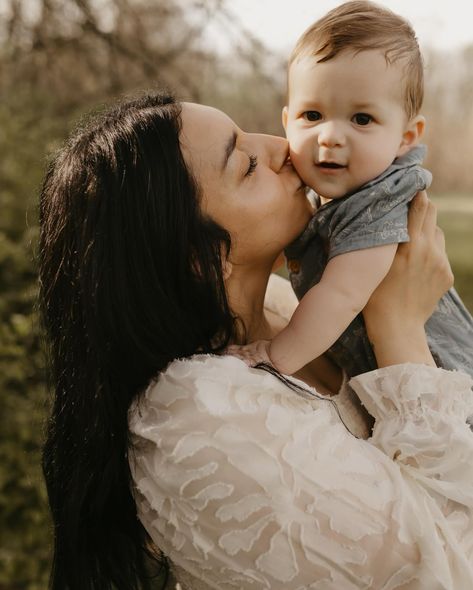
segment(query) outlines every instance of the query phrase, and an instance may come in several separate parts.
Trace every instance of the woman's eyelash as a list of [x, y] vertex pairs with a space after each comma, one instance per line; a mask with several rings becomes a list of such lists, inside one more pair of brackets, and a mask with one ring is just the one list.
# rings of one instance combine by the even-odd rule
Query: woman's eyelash
[[246, 176], [250, 176], [254, 171], [256, 167], [258, 162], [257, 160], [257, 156], [255, 155], [249, 155], [249, 166], [245, 175]]

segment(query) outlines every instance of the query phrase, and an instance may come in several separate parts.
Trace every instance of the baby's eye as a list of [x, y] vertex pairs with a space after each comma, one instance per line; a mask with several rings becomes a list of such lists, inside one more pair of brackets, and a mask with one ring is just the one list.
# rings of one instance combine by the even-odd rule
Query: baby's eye
[[320, 120], [322, 117], [321, 113], [317, 111], [307, 111], [303, 113], [303, 118], [308, 121], [312, 122]]
[[362, 126], [366, 126], [367, 125], [373, 121], [373, 117], [371, 115], [364, 113], [357, 113], [353, 116], [352, 121], [354, 122], [358, 125]]

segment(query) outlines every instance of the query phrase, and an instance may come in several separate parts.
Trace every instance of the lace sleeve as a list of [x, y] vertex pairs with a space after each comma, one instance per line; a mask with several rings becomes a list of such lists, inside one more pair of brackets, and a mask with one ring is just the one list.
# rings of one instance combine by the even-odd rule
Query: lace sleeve
[[212, 588], [233, 589], [311, 590], [473, 588], [473, 435], [464, 420], [472, 405], [471, 379], [461, 374], [418, 365], [385, 368], [357, 378], [350, 382], [377, 421], [371, 440], [358, 440], [347, 431], [328, 401], [300, 398], [271, 375], [247, 367], [235, 357], [200, 357], [173, 363], [130, 412], [133, 452], [130, 457], [139, 517], [156, 544], [175, 563]]

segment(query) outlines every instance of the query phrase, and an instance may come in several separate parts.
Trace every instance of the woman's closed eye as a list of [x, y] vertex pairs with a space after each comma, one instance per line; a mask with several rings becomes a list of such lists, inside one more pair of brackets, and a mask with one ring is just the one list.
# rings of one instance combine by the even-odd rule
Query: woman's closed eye
[[245, 176], [251, 176], [256, 168], [256, 167], [258, 163], [257, 156], [255, 155], [251, 155], [250, 153], [249, 158], [249, 166], [246, 173], [245, 172]]

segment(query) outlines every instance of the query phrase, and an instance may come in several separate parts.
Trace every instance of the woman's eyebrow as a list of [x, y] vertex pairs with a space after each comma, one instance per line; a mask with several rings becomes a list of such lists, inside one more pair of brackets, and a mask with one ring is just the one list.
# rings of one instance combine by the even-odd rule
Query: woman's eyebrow
[[231, 136], [225, 145], [224, 160], [223, 158], [222, 169], [222, 173], [224, 170], [227, 165], [228, 161], [236, 146], [237, 136], [237, 132], [235, 131], [234, 130]]

